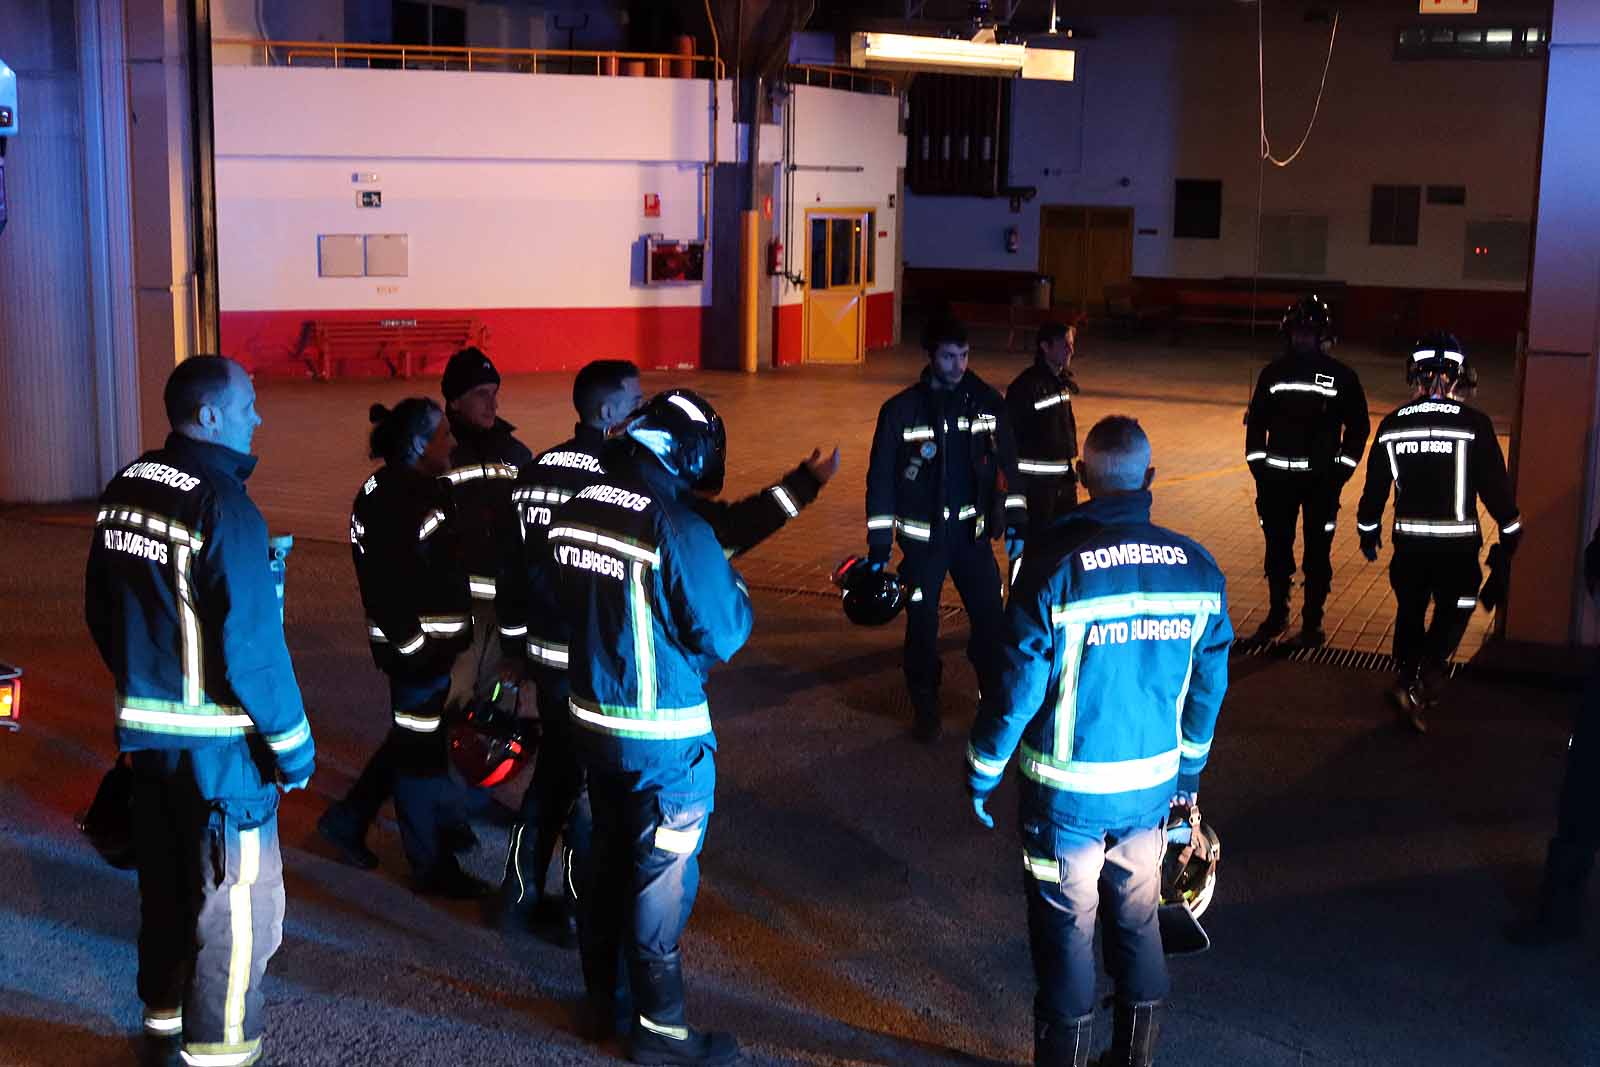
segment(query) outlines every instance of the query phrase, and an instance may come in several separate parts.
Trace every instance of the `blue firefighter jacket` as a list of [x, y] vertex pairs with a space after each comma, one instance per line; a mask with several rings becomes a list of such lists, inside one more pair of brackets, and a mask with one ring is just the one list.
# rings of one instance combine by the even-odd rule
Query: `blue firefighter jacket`
[[243, 484], [256, 465], [254, 457], [173, 433], [161, 449], [145, 454], [113, 478], [100, 498], [85, 584], [85, 614], [89, 629], [117, 687], [117, 737], [120, 750], [187, 750], [201, 794], [210, 801], [239, 800], [269, 812], [277, 799], [274, 781], [299, 782], [313, 773], [315, 748], [285, 641], [276, 584], [269, 568], [267, 526]]
[[999, 682], [984, 693], [968, 750], [969, 788], [979, 796], [994, 789], [1013, 753], [1020, 749], [1023, 817], [1094, 831], [1159, 823], [1177, 790], [1194, 791], [1207, 760], [1227, 680], [1227, 657], [1233, 634], [1227, 611], [1224, 577], [1210, 555], [1195, 541], [1150, 523], [1151, 494], [1144, 492], [1093, 499], [1034, 535], [1011, 593]]
[[562, 613], [570, 624], [569, 705], [580, 749], [597, 765], [624, 770], [641, 770], [686, 760], [703, 745], [714, 741], [704, 683], [712, 666], [730, 659], [749, 637], [753, 622], [749, 596], [708, 522], [697, 514], [689, 486], [642, 449], [607, 451], [604, 477], [579, 491], [553, 515], [546, 539]]

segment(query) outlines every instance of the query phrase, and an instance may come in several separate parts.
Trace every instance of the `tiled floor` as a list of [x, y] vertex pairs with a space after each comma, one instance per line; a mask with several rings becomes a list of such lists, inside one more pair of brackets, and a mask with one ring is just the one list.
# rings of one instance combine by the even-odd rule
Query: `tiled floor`
[[[1084, 393], [1075, 401], [1080, 434], [1104, 414], [1121, 413], [1138, 417], [1153, 441], [1156, 468], [1155, 519], [1205, 543], [1228, 575], [1233, 619], [1242, 635], [1251, 632], [1266, 610], [1261, 535], [1254, 515], [1252, 483], [1242, 459], [1243, 414], [1253, 376], [1268, 353], [1258, 349], [1166, 345], [1086, 337], [1075, 369]], [[715, 403], [729, 425], [729, 495], [758, 490], [817, 447], [841, 446], [845, 461], [833, 484], [787, 530], [740, 561], [751, 583], [803, 594], [826, 594], [828, 572], [841, 557], [863, 549], [865, 460], [878, 407], [890, 394], [916, 378], [924, 362], [919, 352], [905, 348], [872, 354], [863, 368], [809, 367], [752, 376], [710, 372], [664, 372], [645, 375], [646, 392], [672, 384], [698, 389]], [[364, 456], [369, 404], [438, 389], [436, 378], [413, 381], [261, 382], [259, 406], [265, 420], [255, 447], [262, 460], [251, 486], [274, 528], [328, 541], [345, 538], [349, 501], [372, 465]], [[1359, 556], [1353, 516], [1363, 472], [1347, 484], [1334, 549], [1335, 579], [1324, 624], [1333, 647], [1388, 652], [1393, 618], [1385, 555], [1372, 565]], [[503, 414], [536, 451], [571, 433], [570, 375], [552, 374], [509, 379], [502, 390]], [[1375, 423], [1407, 396], [1397, 354], [1347, 348], [1339, 353], [1362, 374]], [[1512, 362], [1490, 356], [1479, 360], [1482, 385], [1478, 401], [1507, 431]], [[971, 368], [1001, 390], [1025, 364], [1025, 357], [1000, 351], [1000, 337], [978, 335]], [[1493, 621], [1481, 610], [1475, 614], [1459, 654], [1469, 658], [1481, 645]]]

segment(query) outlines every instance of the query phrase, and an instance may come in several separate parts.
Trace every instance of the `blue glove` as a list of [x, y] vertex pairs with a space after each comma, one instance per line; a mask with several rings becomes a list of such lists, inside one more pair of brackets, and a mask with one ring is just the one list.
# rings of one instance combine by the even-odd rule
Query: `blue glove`
[[974, 815], [980, 824], [987, 829], [994, 829], [994, 819], [986, 810], [985, 806], [988, 794], [971, 793], [971, 802]]
[[1004, 538], [1006, 553], [1009, 561], [1014, 561], [1022, 556], [1024, 549], [1024, 538], [1020, 535], [1008, 531]]

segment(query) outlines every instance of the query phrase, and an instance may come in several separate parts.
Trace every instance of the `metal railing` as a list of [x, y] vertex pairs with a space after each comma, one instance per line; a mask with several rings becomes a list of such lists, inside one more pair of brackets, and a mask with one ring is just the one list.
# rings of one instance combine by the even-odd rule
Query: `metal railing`
[[483, 71], [521, 73], [690, 78], [712, 77], [720, 81], [725, 75], [725, 64], [718, 58], [693, 54], [543, 49], [526, 49], [261, 40], [248, 38], [217, 38], [213, 43], [214, 61], [219, 65], [320, 66], [339, 68], [350, 66], [383, 69]]
[[791, 65], [786, 68], [786, 79], [791, 84], [800, 84], [879, 95], [895, 95], [896, 87], [893, 78], [881, 74], [865, 72], [851, 68], [805, 65]]

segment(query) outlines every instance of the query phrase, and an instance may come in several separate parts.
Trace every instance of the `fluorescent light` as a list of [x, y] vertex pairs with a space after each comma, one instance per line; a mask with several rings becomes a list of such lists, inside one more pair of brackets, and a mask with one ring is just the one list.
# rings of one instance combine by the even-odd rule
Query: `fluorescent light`
[[1069, 82], [1074, 79], [1075, 52], [1071, 50], [1058, 49], [1028, 48], [1025, 53], [1021, 75], [1024, 79], [1049, 80]]
[[956, 39], [857, 31], [851, 35], [850, 66], [858, 68], [917, 70], [933, 70], [1016, 75], [1024, 69], [1026, 49], [1021, 45], [983, 44]]

